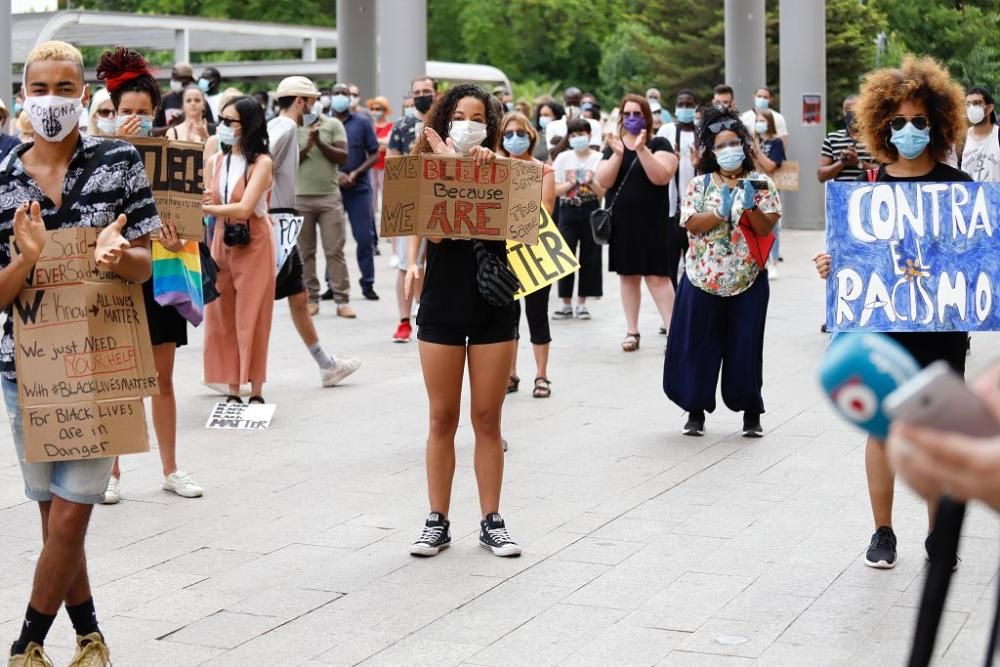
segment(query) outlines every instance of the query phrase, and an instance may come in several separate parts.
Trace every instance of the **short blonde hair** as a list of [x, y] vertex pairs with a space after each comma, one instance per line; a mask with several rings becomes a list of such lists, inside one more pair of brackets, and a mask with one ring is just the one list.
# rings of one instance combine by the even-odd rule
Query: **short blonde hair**
[[80, 69], [82, 74], [84, 70], [84, 61], [81, 52], [74, 46], [66, 42], [55, 40], [44, 42], [34, 47], [29, 53], [25, 61], [24, 68], [25, 75], [31, 63], [42, 61], [67, 61], [76, 64]]

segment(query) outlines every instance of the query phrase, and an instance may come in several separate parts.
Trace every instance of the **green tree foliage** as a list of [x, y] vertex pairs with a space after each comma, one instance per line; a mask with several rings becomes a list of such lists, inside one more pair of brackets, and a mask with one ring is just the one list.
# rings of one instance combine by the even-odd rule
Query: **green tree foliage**
[[650, 54], [665, 48], [666, 42], [661, 38], [656, 37], [642, 24], [635, 22], [624, 22], [604, 41], [603, 52], [598, 71], [601, 83], [598, 93], [607, 105], [614, 105], [625, 93], [634, 92], [643, 93], [654, 81], [658, 80], [660, 73], [654, 58], [650, 58]]
[[254, 0], [73, 0], [73, 7], [94, 10], [213, 17], [284, 23], [301, 23], [320, 26], [335, 26], [334, 0], [297, 0], [293, 1]]
[[870, 4], [862, 5], [856, 0], [826, 0], [826, 13], [827, 118], [831, 120], [841, 119], [843, 99], [857, 92], [862, 78], [875, 64], [875, 41], [879, 32], [885, 29], [885, 18], [878, 9]]

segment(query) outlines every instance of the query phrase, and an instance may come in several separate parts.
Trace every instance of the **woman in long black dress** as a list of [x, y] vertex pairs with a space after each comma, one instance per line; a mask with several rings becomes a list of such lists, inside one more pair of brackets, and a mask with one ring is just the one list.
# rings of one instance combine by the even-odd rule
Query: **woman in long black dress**
[[669, 279], [670, 272], [668, 187], [679, 162], [668, 139], [661, 137], [649, 138], [652, 131], [652, 115], [645, 97], [629, 94], [621, 101], [618, 133], [611, 138], [595, 177], [597, 184], [607, 189], [605, 206], [613, 205], [609, 268], [619, 274], [621, 294], [627, 327], [622, 349], [629, 352], [639, 349], [638, 313], [641, 300], [641, 284], [643, 278], [661, 316], [663, 334], [669, 329], [674, 291]]

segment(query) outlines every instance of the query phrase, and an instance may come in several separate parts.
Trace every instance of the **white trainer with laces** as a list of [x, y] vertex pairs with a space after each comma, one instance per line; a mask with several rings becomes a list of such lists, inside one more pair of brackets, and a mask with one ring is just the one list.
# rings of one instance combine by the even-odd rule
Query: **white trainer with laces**
[[121, 484], [120, 479], [112, 475], [109, 479], [102, 504], [109, 505], [117, 504], [121, 499]]
[[335, 386], [359, 369], [361, 365], [361, 361], [357, 359], [345, 358], [336, 358], [331, 368], [325, 369], [320, 369], [321, 380], [323, 387], [331, 387]]
[[203, 489], [192, 479], [187, 472], [178, 471], [166, 476], [161, 486], [165, 490], [186, 498], [195, 498], [203, 496]]

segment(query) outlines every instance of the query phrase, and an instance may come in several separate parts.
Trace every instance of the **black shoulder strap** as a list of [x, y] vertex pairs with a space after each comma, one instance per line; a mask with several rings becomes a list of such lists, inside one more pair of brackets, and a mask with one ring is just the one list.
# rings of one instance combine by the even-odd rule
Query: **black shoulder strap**
[[615, 193], [614, 197], [609, 204], [606, 209], [610, 214], [613, 209], [613, 207], [621, 193], [629, 176], [639, 159], [637, 154], [626, 171], [626, 172]]
[[73, 203], [79, 198], [85, 185], [92, 177], [104, 156], [113, 146], [113, 140], [105, 140], [99, 142], [90, 158], [85, 164], [83, 169], [70, 191], [63, 195], [60, 207], [55, 214], [46, 218], [44, 222], [47, 230], [58, 229], [71, 211]]

